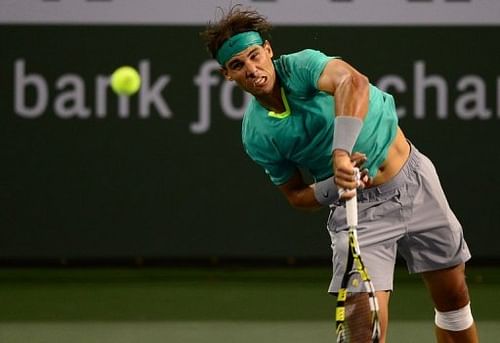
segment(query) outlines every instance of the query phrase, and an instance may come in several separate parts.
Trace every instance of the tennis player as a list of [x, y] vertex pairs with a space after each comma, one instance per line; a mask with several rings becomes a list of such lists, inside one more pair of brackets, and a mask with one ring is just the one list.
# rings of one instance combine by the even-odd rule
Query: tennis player
[[[471, 257], [460, 224], [449, 207], [432, 162], [407, 140], [399, 126], [393, 97], [373, 86], [365, 76], [340, 58], [331, 57], [314, 50], [303, 50], [275, 58], [268, 36], [271, 25], [263, 15], [251, 9], [234, 6], [215, 22], [209, 23], [202, 36], [210, 53], [221, 64], [221, 72], [227, 80], [232, 80], [243, 90], [253, 95], [244, 115], [242, 126], [242, 141], [247, 154], [265, 170], [271, 180], [286, 197], [292, 206], [301, 209], [314, 209], [330, 205], [328, 229], [332, 239], [333, 259], [333, 275], [329, 291], [335, 294], [339, 289], [347, 251], [347, 231], [343, 201], [353, 196], [355, 191], [346, 192], [339, 196], [338, 189], [358, 189], [359, 213], [358, 236], [364, 260], [373, 281], [380, 307], [382, 336], [380, 342], [385, 342], [388, 323], [388, 303], [393, 284], [393, 275], [397, 250], [405, 258], [409, 272], [421, 274], [434, 302], [437, 342], [479, 342], [471, 312], [469, 296], [464, 274], [464, 264]], [[364, 162], [367, 170], [361, 183], [355, 180], [353, 167]], [[312, 185], [306, 184], [299, 169], [308, 171], [316, 182]]]

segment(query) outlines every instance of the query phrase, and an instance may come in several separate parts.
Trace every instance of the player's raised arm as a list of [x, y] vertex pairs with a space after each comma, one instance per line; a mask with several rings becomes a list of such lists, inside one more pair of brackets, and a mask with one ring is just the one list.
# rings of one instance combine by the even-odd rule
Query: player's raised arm
[[368, 78], [346, 62], [340, 59], [336, 58], [328, 62], [318, 81], [318, 89], [319, 89], [335, 96], [335, 110], [336, 116], [352, 116], [363, 120], [368, 110], [369, 94], [369, 83]]
[[335, 99], [335, 128], [333, 140], [333, 165], [336, 184], [340, 187], [347, 189], [352, 189], [356, 188], [356, 182], [353, 173], [353, 166], [350, 158], [354, 145], [361, 130], [364, 118], [368, 111], [369, 97], [369, 79], [347, 63], [340, 59], [332, 59], [326, 66], [318, 81], [318, 88], [321, 90], [333, 95]]

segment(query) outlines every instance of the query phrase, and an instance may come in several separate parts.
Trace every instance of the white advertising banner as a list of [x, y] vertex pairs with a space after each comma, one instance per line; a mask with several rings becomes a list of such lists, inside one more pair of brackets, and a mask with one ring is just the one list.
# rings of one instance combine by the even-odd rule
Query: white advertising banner
[[375, 25], [379, 26], [396, 25], [400, 26], [413, 25], [500, 25], [500, 0], [240, 0], [236, 1], [232, 0], [0, 0], [0, 24], [86, 24], [90, 25], [113, 24], [140, 25], [203, 25], [217, 17], [217, 7], [227, 9], [231, 4], [240, 3], [245, 6], [254, 8], [262, 12], [276, 25]]

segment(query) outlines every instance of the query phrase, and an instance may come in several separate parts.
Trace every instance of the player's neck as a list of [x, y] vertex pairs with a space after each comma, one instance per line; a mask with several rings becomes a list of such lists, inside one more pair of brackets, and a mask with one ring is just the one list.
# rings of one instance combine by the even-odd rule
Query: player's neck
[[257, 101], [265, 108], [270, 111], [278, 113], [283, 113], [286, 109], [281, 94], [281, 88], [279, 82], [276, 82], [271, 93], [263, 95], [256, 97]]

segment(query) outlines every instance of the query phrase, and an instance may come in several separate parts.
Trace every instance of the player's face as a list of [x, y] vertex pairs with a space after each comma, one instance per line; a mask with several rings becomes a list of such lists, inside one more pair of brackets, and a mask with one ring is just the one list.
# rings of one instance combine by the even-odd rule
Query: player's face
[[251, 46], [234, 56], [227, 62], [223, 72], [227, 80], [233, 80], [237, 83], [239, 87], [257, 97], [270, 94], [272, 93], [276, 80], [276, 76], [274, 66], [272, 61], [273, 53], [270, 44], [266, 41], [263, 46], [257, 45]]

